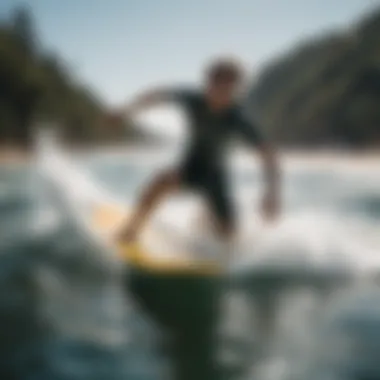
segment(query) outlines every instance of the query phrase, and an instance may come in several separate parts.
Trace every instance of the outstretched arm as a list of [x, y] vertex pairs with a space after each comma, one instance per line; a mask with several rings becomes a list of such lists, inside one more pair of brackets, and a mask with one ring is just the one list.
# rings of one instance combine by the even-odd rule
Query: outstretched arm
[[274, 219], [278, 215], [280, 206], [280, 171], [279, 164], [275, 150], [263, 137], [252, 118], [242, 113], [239, 116], [239, 131], [241, 136], [248, 144], [257, 149], [263, 164], [263, 170], [265, 185], [266, 186], [262, 204], [262, 211], [264, 217], [270, 220]]
[[145, 92], [136, 97], [133, 101], [129, 102], [120, 108], [120, 112], [123, 116], [132, 117], [137, 113], [141, 111], [146, 110], [161, 104], [172, 100], [175, 96], [175, 91], [167, 88], [157, 88]]

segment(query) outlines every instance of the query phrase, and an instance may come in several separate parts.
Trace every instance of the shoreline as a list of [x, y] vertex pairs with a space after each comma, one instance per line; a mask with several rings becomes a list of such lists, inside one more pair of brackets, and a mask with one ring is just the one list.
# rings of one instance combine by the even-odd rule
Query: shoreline
[[[357, 165], [371, 163], [376, 163], [380, 166], [380, 149], [376, 150], [372, 149], [357, 151], [352, 150], [332, 149], [306, 150], [308, 149], [278, 149], [278, 155], [283, 159], [284, 163], [313, 164], [325, 165], [332, 162], [336, 163], [339, 162], [348, 164], [351, 163]], [[165, 149], [166, 145], [159, 145], [155, 146], [150, 145], [128, 144], [120, 145], [114, 145], [75, 147], [66, 147], [66, 151], [75, 155], [100, 154], [109, 154], [126, 155], [148, 151], [149, 153], [160, 152]], [[33, 151], [20, 148], [2, 148], [0, 150], [0, 163], [1, 165], [26, 163], [32, 161], [34, 157]], [[237, 156], [244, 157], [248, 155], [245, 152]]]
[[10, 165], [19, 164], [24, 164], [30, 162], [33, 158], [33, 153], [29, 151], [24, 149], [12, 148], [0, 148], [0, 165], [5, 166], [3, 165], [12, 164]]

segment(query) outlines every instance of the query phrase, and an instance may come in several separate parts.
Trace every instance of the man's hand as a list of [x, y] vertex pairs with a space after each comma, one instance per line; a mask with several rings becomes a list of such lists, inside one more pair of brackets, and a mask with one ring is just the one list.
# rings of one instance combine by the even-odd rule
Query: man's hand
[[107, 121], [112, 127], [119, 126], [124, 120], [124, 114], [118, 111], [114, 111], [107, 115]]
[[279, 196], [273, 193], [269, 192], [266, 192], [262, 201], [261, 208], [261, 212], [263, 217], [266, 221], [271, 222], [277, 219], [279, 215], [280, 211], [280, 205]]
[[113, 127], [119, 127], [125, 124], [125, 123], [129, 124], [133, 123], [134, 111], [133, 107], [129, 106], [124, 106], [123, 108], [117, 109], [113, 111], [107, 116], [108, 118], [108, 124]]

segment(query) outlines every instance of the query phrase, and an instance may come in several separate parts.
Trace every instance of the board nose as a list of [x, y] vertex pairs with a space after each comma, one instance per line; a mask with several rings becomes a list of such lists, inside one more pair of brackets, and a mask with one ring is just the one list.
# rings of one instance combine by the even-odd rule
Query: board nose
[[112, 229], [116, 226], [120, 225], [120, 224], [126, 217], [125, 213], [124, 213], [119, 209], [115, 207], [109, 206], [105, 206], [103, 207], [97, 207], [93, 212], [93, 221], [95, 228], [98, 228], [104, 231], [105, 229], [108, 230]]

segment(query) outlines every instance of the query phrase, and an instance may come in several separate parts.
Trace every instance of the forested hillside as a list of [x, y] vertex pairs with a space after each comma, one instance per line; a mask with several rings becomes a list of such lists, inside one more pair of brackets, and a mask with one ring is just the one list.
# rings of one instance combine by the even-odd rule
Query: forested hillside
[[380, 147], [380, 10], [367, 16], [349, 29], [322, 36], [312, 41], [304, 42], [266, 67], [252, 91], [250, 98], [270, 136], [283, 145], [300, 147], [339, 146], [358, 148]]
[[123, 125], [121, 121], [109, 125], [105, 107], [102, 103], [87, 87], [71, 76], [69, 66], [56, 53], [47, 51], [41, 43], [36, 31], [31, 15], [27, 9], [21, 8], [15, 10], [8, 18], [0, 21], [0, 145], [17, 145], [29, 146], [32, 139], [33, 127], [41, 124], [59, 126], [61, 133], [70, 144], [88, 144], [114, 142], [127, 140], [139, 139], [143, 137], [131, 127]]
[[[250, 99], [268, 135], [281, 145], [295, 147], [344, 146], [355, 148], [380, 147], [380, 10], [369, 15], [348, 30], [338, 31], [304, 42], [265, 67], [250, 94]], [[159, 141], [158, 137], [151, 138], [120, 122], [110, 124], [105, 106], [88, 87], [72, 76], [69, 64], [55, 53], [47, 50], [38, 35], [31, 16], [27, 9], [16, 9], [6, 20], [0, 20], [0, 145], [9, 144], [29, 146], [31, 141], [33, 126], [44, 124], [49, 125], [59, 125], [66, 141], [72, 144], [95, 144], [142, 141], [146, 142]]]

